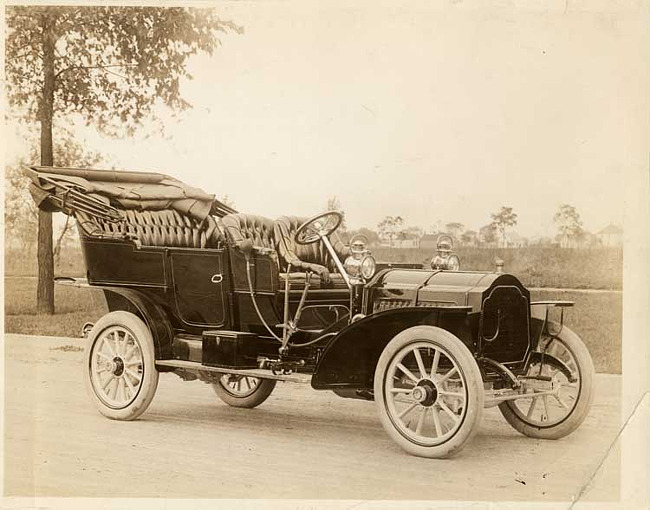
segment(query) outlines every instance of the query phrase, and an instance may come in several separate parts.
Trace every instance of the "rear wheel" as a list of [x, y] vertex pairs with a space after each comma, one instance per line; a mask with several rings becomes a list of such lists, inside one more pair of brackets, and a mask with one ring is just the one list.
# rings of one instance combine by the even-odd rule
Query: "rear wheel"
[[86, 352], [84, 377], [88, 392], [100, 413], [112, 419], [121, 420], [133, 420], [140, 416], [148, 407], [153, 399], [157, 388], [159, 375], [155, 367], [155, 359], [152, 335], [144, 322], [133, 314], [123, 311], [116, 311], [103, 316], [90, 330]]
[[[524, 380], [533, 384], [529, 395], [516, 400], [500, 403], [499, 408], [505, 419], [514, 429], [527, 436], [544, 439], [558, 439], [571, 433], [582, 423], [587, 415], [593, 401], [595, 381], [595, 370], [587, 348], [579, 337], [567, 327], [563, 327], [556, 339], [548, 335], [543, 336], [541, 342], [543, 352], [562, 362], [565, 370], [543, 361], [531, 364]], [[536, 396], [535, 391], [548, 393]], [[559, 329], [558, 324], [551, 324], [552, 327]]]
[[408, 329], [394, 337], [381, 354], [375, 373], [374, 392], [382, 425], [391, 438], [406, 451], [417, 456], [432, 458], [445, 458], [456, 454], [466, 443], [475, 431], [482, 415], [484, 394], [480, 371], [471, 353], [459, 339], [447, 331], [431, 326], [417, 326]]
[[219, 382], [212, 384], [213, 389], [222, 401], [230, 406], [242, 408], [253, 408], [263, 403], [269, 397], [276, 385], [277, 381], [269, 379], [264, 379], [234, 374], [225, 374], [219, 380]]

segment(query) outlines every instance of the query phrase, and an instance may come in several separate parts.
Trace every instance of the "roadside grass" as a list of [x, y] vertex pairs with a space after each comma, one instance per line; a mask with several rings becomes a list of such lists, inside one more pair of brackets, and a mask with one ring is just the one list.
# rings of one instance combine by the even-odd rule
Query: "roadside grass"
[[[101, 291], [94, 289], [55, 286], [55, 298], [57, 313], [53, 316], [35, 316], [36, 279], [5, 279], [5, 332], [14, 333], [55, 336], [79, 337], [84, 322], [95, 322], [108, 311]], [[575, 301], [575, 307], [568, 310], [565, 314], [565, 324], [577, 333], [585, 342], [592, 356], [597, 372], [621, 374], [622, 294], [614, 292], [590, 293], [570, 291], [552, 291], [540, 290], [531, 292], [533, 300], [554, 299]]]
[[103, 294], [101, 290], [67, 287], [55, 284], [55, 298], [56, 314], [52, 316], [36, 316], [36, 279], [5, 279], [5, 332], [51, 336], [79, 337], [84, 323], [89, 322], [94, 322], [108, 311], [105, 302]]
[[[622, 306], [623, 294], [615, 292], [590, 293], [570, 291], [556, 291], [539, 290], [531, 292], [531, 300], [566, 300], [575, 302], [574, 308], [565, 309], [564, 324], [576, 333], [585, 343], [592, 357], [596, 371], [602, 373], [620, 374], [622, 366]], [[560, 320], [558, 311], [552, 311], [550, 316], [551, 320]]]
[[[17, 249], [6, 249], [4, 253], [5, 269], [5, 275], [14, 276], [36, 276], [38, 273], [38, 267], [35, 247], [25, 251]], [[61, 255], [55, 263], [55, 276], [81, 276], [85, 275], [85, 265], [79, 243], [75, 245], [62, 248]]]

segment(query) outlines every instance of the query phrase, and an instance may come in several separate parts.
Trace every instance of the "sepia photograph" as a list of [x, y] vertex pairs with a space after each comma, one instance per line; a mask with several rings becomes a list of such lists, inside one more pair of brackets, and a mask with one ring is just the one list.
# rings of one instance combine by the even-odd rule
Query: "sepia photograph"
[[205, 508], [647, 508], [649, 463], [650, 200], [650, 4], [630, 1], [386, 1], [208, 0], [189, 2], [8, 2], [0, 4], [4, 177], [2, 508], [178, 507]]

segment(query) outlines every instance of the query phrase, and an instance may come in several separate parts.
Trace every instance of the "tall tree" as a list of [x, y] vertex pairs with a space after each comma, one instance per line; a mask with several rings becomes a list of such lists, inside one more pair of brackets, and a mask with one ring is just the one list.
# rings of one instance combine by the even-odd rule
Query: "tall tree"
[[452, 237], [457, 238], [459, 237], [464, 228], [464, 224], [457, 222], [450, 222], [445, 225], [446, 232], [452, 236]]
[[496, 228], [493, 222], [486, 225], [480, 228], [478, 236], [479, 236], [479, 240], [489, 245], [495, 244], [497, 239], [496, 236]]
[[[114, 136], [132, 133], [146, 117], [151, 117], [158, 102], [174, 110], [183, 110], [190, 106], [180, 95], [181, 78], [191, 78], [186, 69], [187, 58], [200, 52], [211, 54], [219, 44], [218, 32], [234, 31], [241, 33], [242, 29], [234, 23], [221, 20], [213, 10], [182, 8], [139, 7], [107, 7], [9, 6], [6, 11], [6, 84], [11, 113], [28, 122], [40, 122], [40, 165], [50, 166], [55, 164], [52, 130], [56, 115], [78, 115], [104, 133]], [[52, 223], [51, 213], [39, 211], [38, 232], [38, 254], [39, 276], [37, 291], [37, 313], [54, 314]]]
[[567, 204], [563, 204], [558, 209], [553, 218], [554, 222], [557, 226], [559, 232], [562, 238], [563, 244], [569, 245], [578, 241], [584, 235], [584, 231], [579, 213], [574, 206]]
[[502, 206], [500, 210], [496, 213], [491, 214], [492, 224], [500, 234], [501, 240], [504, 247], [507, 243], [506, 232], [508, 228], [515, 226], [517, 223], [517, 214], [514, 212], [512, 207]]

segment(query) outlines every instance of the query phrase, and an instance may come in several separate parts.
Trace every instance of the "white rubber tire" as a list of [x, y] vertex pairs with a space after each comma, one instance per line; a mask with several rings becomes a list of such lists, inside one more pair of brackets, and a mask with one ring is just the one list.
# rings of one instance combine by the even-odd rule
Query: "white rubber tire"
[[249, 378], [257, 380], [257, 384], [253, 391], [243, 396], [239, 396], [224, 385], [221, 381], [211, 385], [214, 391], [223, 402], [230, 406], [240, 408], [253, 408], [259, 406], [268, 399], [275, 387], [277, 382], [276, 380], [267, 379]]
[[[429, 458], [448, 458], [458, 453], [470, 439], [477, 429], [482, 417], [484, 402], [484, 394], [482, 378], [479, 368], [469, 349], [458, 338], [448, 331], [432, 326], [415, 326], [396, 335], [386, 346], [379, 359], [374, 378], [374, 395], [382, 425], [386, 432], [399, 446], [412, 455]], [[393, 421], [386, 398], [385, 389], [387, 370], [394, 358], [411, 344], [422, 344], [423, 342], [440, 351], [455, 362], [466, 389], [465, 408], [460, 424], [452, 435], [442, 443], [434, 445], [424, 445], [416, 443], [399, 430], [398, 426]]]
[[[155, 354], [152, 335], [149, 329], [143, 321], [134, 314], [123, 311], [115, 311], [105, 315], [95, 324], [89, 334], [85, 354], [84, 377], [85, 385], [91, 399], [101, 414], [111, 419], [127, 421], [136, 419], [146, 410], [153, 400], [158, 384], [159, 374], [155, 366]], [[127, 331], [139, 348], [138, 357], [141, 361], [136, 368], [141, 378], [138, 384], [133, 383], [134, 379], [128, 380], [135, 388], [135, 394], [130, 398], [126, 396], [126, 390], [122, 390], [125, 397], [123, 405], [109, 404], [109, 397], [100, 387], [96, 366], [99, 357], [95, 356], [97, 347], [109, 332], [116, 329]]]

